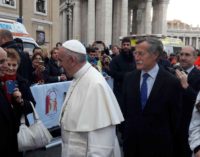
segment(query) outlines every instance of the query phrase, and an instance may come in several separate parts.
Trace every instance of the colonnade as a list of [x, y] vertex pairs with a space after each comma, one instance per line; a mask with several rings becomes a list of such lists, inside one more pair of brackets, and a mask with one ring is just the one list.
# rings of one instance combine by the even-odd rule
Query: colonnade
[[94, 41], [102, 40], [106, 45], [115, 44], [119, 44], [119, 36], [126, 36], [131, 33], [138, 34], [165, 34], [167, 27], [166, 16], [169, 0], [106, 0], [74, 0], [71, 9], [70, 13], [68, 7], [64, 1], [60, 6], [60, 19], [62, 23], [60, 27], [61, 31], [61, 41], [67, 40], [67, 38], [71, 39], [73, 38], [82, 41], [85, 45], [92, 44], [93, 40]]

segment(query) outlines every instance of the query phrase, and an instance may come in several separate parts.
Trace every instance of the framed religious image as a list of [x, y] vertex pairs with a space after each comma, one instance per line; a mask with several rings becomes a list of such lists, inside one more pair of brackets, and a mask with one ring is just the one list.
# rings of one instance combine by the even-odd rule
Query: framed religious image
[[38, 44], [39, 45], [44, 45], [45, 41], [45, 32], [43, 31], [36, 31], [36, 41]]

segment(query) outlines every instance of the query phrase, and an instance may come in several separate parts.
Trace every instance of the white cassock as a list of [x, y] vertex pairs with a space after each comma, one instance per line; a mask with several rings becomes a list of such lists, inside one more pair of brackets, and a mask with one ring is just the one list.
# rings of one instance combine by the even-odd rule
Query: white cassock
[[120, 109], [117, 101], [111, 89], [102, 75], [94, 68], [87, 62], [74, 76], [74, 80], [70, 86], [66, 96], [60, 118], [61, 127], [62, 143], [62, 157], [120, 157], [121, 155], [119, 147], [115, 129], [116, 125], [121, 123], [124, 119]]
[[[189, 137], [188, 139], [191, 150], [194, 151], [194, 149], [200, 145], [200, 114], [195, 105], [194, 106], [194, 107], [191, 120], [189, 128]], [[195, 104], [199, 103], [200, 101], [200, 92], [199, 92], [196, 99], [196, 103]]]

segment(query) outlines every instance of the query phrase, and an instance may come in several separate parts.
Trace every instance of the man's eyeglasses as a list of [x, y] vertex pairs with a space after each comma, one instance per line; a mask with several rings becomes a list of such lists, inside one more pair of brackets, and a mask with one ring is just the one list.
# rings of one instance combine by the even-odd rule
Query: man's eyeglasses
[[140, 51], [134, 51], [134, 53], [133, 54], [137, 56], [143, 56], [147, 53]]

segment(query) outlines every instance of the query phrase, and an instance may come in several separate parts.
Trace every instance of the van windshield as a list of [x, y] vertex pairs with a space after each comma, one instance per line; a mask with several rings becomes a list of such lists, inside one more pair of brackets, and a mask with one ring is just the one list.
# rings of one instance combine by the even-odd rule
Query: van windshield
[[23, 44], [24, 48], [24, 52], [27, 52], [28, 53], [30, 58], [31, 58], [33, 54], [33, 50], [36, 46], [34, 44], [25, 42]]
[[176, 46], [172, 46], [166, 45], [168, 46], [164, 46], [164, 50], [169, 56], [172, 52], [174, 54], [178, 54], [180, 52], [181, 48], [181, 47]]

